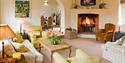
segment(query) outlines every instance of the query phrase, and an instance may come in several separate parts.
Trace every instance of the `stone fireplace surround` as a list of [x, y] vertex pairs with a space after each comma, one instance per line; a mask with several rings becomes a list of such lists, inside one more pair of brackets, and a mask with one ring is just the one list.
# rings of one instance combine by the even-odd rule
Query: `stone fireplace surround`
[[99, 20], [98, 25], [99, 23], [98, 28], [103, 28], [107, 20], [108, 22], [109, 20], [109, 16], [106, 14], [108, 13], [107, 9], [72, 9], [71, 12], [71, 27], [76, 29], [77, 31], [78, 29], [78, 15], [81, 14], [98, 14], [99, 18]]

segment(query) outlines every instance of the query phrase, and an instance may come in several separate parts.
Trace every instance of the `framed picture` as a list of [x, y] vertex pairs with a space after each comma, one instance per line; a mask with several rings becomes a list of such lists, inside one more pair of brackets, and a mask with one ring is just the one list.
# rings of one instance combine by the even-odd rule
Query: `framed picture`
[[80, 2], [81, 6], [89, 6], [96, 5], [96, 0], [81, 0]]
[[20, 0], [16, 0], [15, 3], [15, 17], [23, 18], [28, 17], [29, 17], [29, 11], [30, 7], [29, 4], [30, 6], [30, 1]]

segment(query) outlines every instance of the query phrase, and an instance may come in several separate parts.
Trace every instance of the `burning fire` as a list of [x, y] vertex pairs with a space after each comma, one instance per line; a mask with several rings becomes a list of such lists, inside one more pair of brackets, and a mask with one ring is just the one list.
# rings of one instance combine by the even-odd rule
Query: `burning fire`
[[88, 25], [93, 24], [94, 24], [94, 21], [91, 19], [87, 17], [82, 21], [82, 24], [86, 25], [84, 24], [90, 24]]

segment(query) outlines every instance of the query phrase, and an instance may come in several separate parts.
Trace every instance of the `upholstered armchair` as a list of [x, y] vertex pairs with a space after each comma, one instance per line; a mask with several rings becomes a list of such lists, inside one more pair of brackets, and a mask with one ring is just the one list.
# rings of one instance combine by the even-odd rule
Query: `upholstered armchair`
[[112, 41], [114, 32], [115, 30], [115, 25], [110, 23], [106, 23], [108, 24], [105, 24], [105, 29], [99, 29], [96, 34], [96, 40], [102, 40], [106, 42], [107, 41]]
[[67, 28], [65, 31], [65, 33], [64, 38], [68, 39], [72, 39], [77, 38], [77, 30], [71, 28]]

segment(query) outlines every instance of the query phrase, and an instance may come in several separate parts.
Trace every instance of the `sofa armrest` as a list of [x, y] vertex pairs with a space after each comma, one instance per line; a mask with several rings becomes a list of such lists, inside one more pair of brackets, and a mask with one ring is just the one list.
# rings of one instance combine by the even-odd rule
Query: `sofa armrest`
[[114, 42], [107, 42], [104, 46], [103, 44], [103, 49], [109, 50], [110, 49], [115, 51], [124, 52], [125, 52], [125, 48], [120, 45], [119, 45]]

